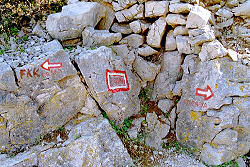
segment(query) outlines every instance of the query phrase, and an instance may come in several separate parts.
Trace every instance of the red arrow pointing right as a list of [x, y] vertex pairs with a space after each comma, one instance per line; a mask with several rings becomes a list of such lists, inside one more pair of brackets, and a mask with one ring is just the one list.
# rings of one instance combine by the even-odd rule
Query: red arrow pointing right
[[212, 90], [208, 84], [206, 89], [196, 88], [196, 96], [204, 96], [204, 100], [207, 100], [214, 96], [213, 92], [212, 91]]

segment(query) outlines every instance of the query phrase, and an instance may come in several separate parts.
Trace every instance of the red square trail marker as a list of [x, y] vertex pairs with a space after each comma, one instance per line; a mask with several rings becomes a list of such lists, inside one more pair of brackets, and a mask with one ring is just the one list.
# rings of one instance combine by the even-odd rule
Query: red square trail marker
[[111, 71], [107, 69], [106, 70], [106, 80], [107, 86], [109, 91], [113, 91], [111, 92], [114, 93], [122, 91], [127, 91], [129, 90], [129, 86], [126, 73], [125, 71], [115, 70]]

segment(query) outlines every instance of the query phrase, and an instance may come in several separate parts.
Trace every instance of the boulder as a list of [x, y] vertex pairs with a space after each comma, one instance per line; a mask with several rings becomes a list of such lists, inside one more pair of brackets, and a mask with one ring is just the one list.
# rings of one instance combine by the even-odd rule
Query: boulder
[[233, 17], [233, 13], [229, 10], [231, 9], [224, 8], [220, 8], [215, 14], [217, 15], [228, 19]]
[[137, 139], [139, 133], [141, 129], [141, 125], [144, 120], [145, 122], [145, 118], [143, 117], [136, 119], [133, 120], [132, 125], [133, 125], [131, 129], [128, 130], [128, 133], [129, 137], [133, 139]]
[[193, 52], [191, 48], [190, 39], [188, 36], [183, 36], [180, 35], [176, 36], [176, 42], [177, 48], [180, 53], [189, 54], [191, 54]]
[[18, 88], [16, 83], [14, 75], [14, 71], [12, 69], [7, 63], [3, 62], [1, 62], [0, 65], [0, 90], [7, 91], [17, 91]]
[[117, 33], [126, 34], [131, 34], [132, 32], [132, 28], [131, 30], [130, 25], [126, 24], [124, 24], [114, 23], [111, 28], [112, 31]]
[[206, 26], [211, 15], [209, 11], [200, 6], [193, 6], [187, 18], [187, 21], [186, 28], [202, 28]]
[[140, 20], [136, 20], [130, 23], [129, 24], [130, 28], [132, 29], [134, 33], [141, 33], [142, 32], [143, 33], [149, 28], [150, 24], [151, 23], [147, 23], [143, 21]]
[[186, 17], [182, 16], [184, 15], [176, 14], [168, 14], [166, 18], [166, 20], [167, 24], [173, 26], [171, 27], [176, 27], [178, 25], [186, 25]]
[[172, 51], [176, 49], [177, 48], [175, 36], [174, 38], [173, 34], [173, 30], [170, 30], [167, 34], [166, 38], [165, 49], [167, 51]]
[[137, 5], [139, 4], [136, 4], [131, 7], [127, 9], [121, 10], [123, 11], [116, 12], [115, 16], [119, 23], [120, 22], [124, 22], [133, 21], [131, 20], [135, 19], [143, 18], [144, 5], [143, 4]]
[[157, 20], [149, 27], [149, 31], [147, 37], [147, 44], [151, 46], [152, 47], [160, 48], [161, 46], [161, 44], [162, 38], [165, 32], [166, 22], [165, 18], [162, 17]]
[[134, 0], [124, 0], [120, 1], [120, 0], [116, 2], [114, 1], [112, 2], [113, 8], [115, 11], [119, 11], [127, 8], [133, 5], [138, 1]]
[[183, 36], [188, 35], [190, 35], [188, 33], [188, 29], [184, 26], [178, 26], [174, 29], [173, 36], [176, 37], [178, 35], [185, 35]]
[[34, 28], [33, 27], [32, 34], [33, 34], [39, 37], [45, 38], [45, 39], [49, 40], [52, 38], [47, 34], [45, 33], [39, 22], [38, 22]]
[[209, 29], [211, 28], [206, 27], [206, 28], [199, 29], [195, 29], [191, 30], [188, 31], [190, 39], [190, 44], [193, 45], [200, 45], [206, 42], [209, 42], [215, 40], [215, 36], [213, 30]]
[[157, 65], [153, 63], [145, 61], [144, 59], [138, 56], [137, 56], [134, 64], [134, 68], [136, 72], [140, 77], [142, 80], [143, 81], [153, 81], [158, 73], [159, 73], [160, 69], [160, 65]]
[[111, 45], [120, 41], [122, 37], [121, 33], [111, 33], [107, 30], [94, 30], [94, 28], [92, 27], [86, 27], [82, 33], [83, 46], [90, 46], [88, 47], [96, 46], [107, 45]]
[[101, 18], [105, 17], [106, 12], [104, 7], [101, 5], [95, 2], [77, 2], [79, 3], [75, 3], [67, 5], [62, 8], [62, 12], [49, 15], [46, 22], [46, 28], [51, 36], [56, 39], [63, 40], [72, 39], [80, 37], [82, 32], [84, 28], [88, 26], [95, 27], [101, 19]]
[[194, 6], [188, 3], [173, 3], [169, 5], [169, 11], [172, 13], [189, 13], [191, 9], [191, 8]]
[[137, 48], [142, 45], [144, 41], [144, 37], [142, 35], [136, 34], [132, 34], [122, 39], [119, 43], [120, 44], [128, 44], [128, 46], [135, 48]]
[[233, 8], [232, 10], [235, 16], [240, 16], [244, 18], [246, 18], [250, 16], [250, 2], [249, 0], [245, 2], [246, 3], [241, 4], [237, 7]]
[[[113, 53], [111, 48], [108, 48], [103, 46], [99, 48], [94, 50], [89, 50], [80, 54], [80, 55], [75, 58], [75, 60], [89, 88], [89, 90], [102, 109], [107, 113], [108, 117], [120, 126], [122, 125], [124, 119], [129, 117], [139, 112], [140, 108], [138, 95], [140, 91], [140, 84], [138, 79], [132, 73], [124, 64], [121, 57], [117, 56]], [[117, 84], [122, 84], [121, 86], [115, 85]], [[117, 74], [118, 75], [112, 75]], [[120, 78], [117, 77], [120, 76]]]
[[43, 51], [45, 52], [49, 52], [54, 53], [60, 50], [63, 50], [63, 48], [59, 41], [55, 39], [55, 40], [48, 42], [44, 45]]
[[145, 44], [140, 48], [138, 48], [138, 51], [137, 49], [139, 55], [144, 56], [148, 56], [153, 55], [158, 53], [158, 51]]
[[166, 15], [168, 12], [168, 8], [169, 2], [165, 1], [147, 1], [145, 4], [145, 17], [151, 17], [162, 16], [166, 16]]
[[158, 105], [159, 109], [160, 109], [165, 113], [167, 113], [171, 111], [174, 106], [174, 102], [172, 100], [166, 99], [162, 99], [164, 100], [159, 100]]

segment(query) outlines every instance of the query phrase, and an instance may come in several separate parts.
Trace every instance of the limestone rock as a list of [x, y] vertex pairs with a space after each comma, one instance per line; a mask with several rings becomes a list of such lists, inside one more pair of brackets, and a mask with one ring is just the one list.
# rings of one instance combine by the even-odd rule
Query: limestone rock
[[174, 106], [174, 102], [172, 100], [166, 99], [162, 99], [164, 100], [160, 100], [158, 103], [158, 107], [165, 113], [171, 112], [170, 111], [173, 107]]
[[57, 13], [49, 15], [46, 22], [46, 28], [51, 36], [54, 38], [61, 40], [73, 39], [81, 36], [82, 31], [85, 27], [90, 26], [95, 27], [100, 20], [105, 16], [105, 8], [101, 5], [95, 2], [77, 2], [79, 3], [75, 3], [64, 6], [61, 13]]
[[145, 3], [145, 17], [149, 17], [164, 16], [168, 13], [168, 8], [169, 2], [165, 1], [149, 1]]
[[128, 24], [122, 24], [114, 23], [111, 28], [111, 30], [117, 33], [128, 34], [132, 33], [132, 30]]
[[140, 20], [135, 20], [137, 21], [134, 21], [130, 23], [129, 24], [130, 28], [132, 29], [134, 33], [141, 33], [142, 32], [143, 33], [149, 28], [150, 24]]
[[166, 18], [166, 20], [167, 24], [173, 26], [171, 27], [176, 27], [178, 25], [186, 25], [186, 17], [182, 16], [184, 15], [176, 14], [168, 14]]
[[134, 126], [132, 128], [128, 130], [128, 135], [131, 137], [129, 138], [136, 139], [139, 132], [141, 128], [142, 121], [146, 120], [145, 119], [143, 116], [142, 118], [140, 118], [133, 120], [132, 125]]
[[169, 7], [169, 11], [172, 13], [189, 13], [191, 9], [191, 8], [194, 6], [188, 3], [172, 3], [174, 4], [170, 4]]
[[111, 33], [107, 30], [94, 30], [94, 28], [92, 27], [87, 27], [87, 29], [86, 27], [82, 33], [83, 45], [84, 46], [93, 46], [108, 45], [112, 45], [112, 44], [120, 41], [122, 37], [121, 33]]
[[230, 10], [225, 8], [222, 8], [218, 10], [215, 14], [222, 17], [226, 18], [230, 18], [234, 15], [233, 14]]
[[113, 8], [116, 12], [117, 11], [125, 9], [133, 5], [138, 1], [134, 0], [122, 0], [124, 1], [113, 2], [115, 1], [112, 2]]
[[138, 34], [132, 34], [122, 39], [119, 43], [120, 44], [128, 44], [128, 46], [135, 48], [137, 48], [142, 45], [144, 41], [143, 36], [142, 36]]
[[160, 66], [158, 65], [153, 64], [155, 63], [148, 62], [141, 58], [142, 57], [137, 56], [134, 64], [134, 68], [136, 72], [140, 77], [143, 81], [153, 81], [158, 73], [159, 73], [160, 69]]
[[235, 50], [229, 49], [227, 51], [229, 56], [230, 56], [233, 61], [237, 61], [238, 60], [238, 56], [237, 52], [233, 51]]
[[186, 28], [202, 28], [206, 26], [210, 17], [210, 15], [211, 15], [209, 11], [200, 6], [193, 6], [187, 18], [187, 23]]
[[246, 1], [246, 2], [240, 5], [239, 7], [233, 8], [233, 10], [232, 10], [235, 16], [248, 17], [250, 16], [250, 1]]
[[183, 36], [188, 35], [188, 29], [184, 26], [178, 26], [174, 29], [173, 36], [176, 37], [178, 35], [185, 35]]
[[142, 46], [144, 47], [138, 48], [138, 54], [142, 56], [149, 56], [155, 54], [159, 53], [158, 52], [158, 51], [145, 44], [145, 45]]
[[10, 66], [6, 63], [5, 62], [1, 62], [0, 65], [0, 90], [9, 91], [16, 91], [18, 87], [17, 86], [15, 80], [14, 73]]
[[222, 30], [222, 28], [231, 26], [234, 22], [233, 18], [232, 18], [230, 19], [229, 19], [223, 22], [217, 24], [217, 26], [221, 28]]
[[161, 44], [162, 38], [165, 32], [166, 22], [165, 18], [162, 17], [160, 18], [149, 27], [149, 31], [147, 37], [147, 44], [153, 47], [160, 48], [161, 46]]
[[37, 23], [35, 27], [33, 28], [32, 33], [32, 34], [36, 35], [40, 37], [42, 37], [48, 40], [52, 39], [51, 38], [50, 36], [46, 34], [40, 24], [41, 23]]
[[139, 4], [136, 4], [131, 7], [127, 9], [121, 10], [123, 11], [116, 12], [115, 16], [118, 21], [119, 22], [123, 22], [132, 21], [134, 19], [143, 18], [143, 14], [144, 6], [143, 4], [137, 5]]
[[203, 44], [201, 52], [200, 51], [199, 56], [201, 60], [201, 61], [205, 61], [217, 58], [218, 57], [223, 57], [227, 55], [227, 51], [223, 46], [218, 40], [216, 40], [212, 42], [208, 42]]
[[115, 17], [115, 13], [111, 4], [110, 3], [106, 3], [105, 4], [105, 0], [104, 1], [104, 2], [102, 1], [100, 1], [100, 5], [101, 3], [102, 5], [105, 9], [106, 11], [106, 15], [101, 19], [96, 28], [96, 29], [103, 30], [109, 30], [114, 21]]
[[172, 92], [174, 85], [176, 81], [181, 75], [181, 66], [182, 59], [181, 55], [178, 51], [174, 51], [172, 52], [165, 52], [163, 56], [163, 60], [161, 66], [161, 72], [157, 75], [156, 80], [154, 85], [153, 96], [152, 94], [153, 99], [161, 99], [166, 98], [166, 97], [170, 99], [173, 97]]
[[[115, 121], [118, 125], [122, 125], [124, 119], [130, 116], [139, 112], [139, 100], [138, 96], [140, 91], [140, 84], [138, 79], [133, 75], [131, 71], [127, 69], [123, 62], [121, 57], [114, 55], [111, 48], [103, 47], [97, 49], [84, 52], [77, 56], [75, 61], [76, 61], [87, 84], [91, 93], [100, 106], [107, 114], [110, 119]], [[125, 88], [123, 91], [116, 90], [112, 85], [107, 85], [107, 79], [111, 79], [106, 77], [107, 70], [111, 71], [114, 70], [119, 70], [124, 72], [127, 76], [127, 83], [122, 87]]]
[[184, 36], [178, 35], [177, 37], [176, 35], [176, 40], [177, 48], [180, 53], [189, 54], [193, 53], [192, 52], [190, 41], [189, 37], [188, 36]]
[[176, 49], [177, 48], [175, 36], [174, 38], [173, 34], [173, 30], [170, 30], [167, 34], [166, 38], [165, 49], [167, 51], [171, 51]]
[[147, 123], [146, 132], [147, 136], [146, 134], [145, 144], [160, 150], [162, 142], [162, 138], [166, 137], [168, 133], [170, 128], [170, 124], [168, 120], [169, 119], [166, 119], [162, 120], [162, 122], [158, 120], [157, 115], [154, 113], [147, 113], [147, 118], [146, 116]]
[[209, 42], [215, 40], [215, 36], [213, 31], [211, 29], [207, 28], [203, 28], [201, 29], [197, 29], [189, 30], [189, 34], [190, 40], [191, 45], [200, 45], [206, 42]]
[[51, 41], [47, 43], [44, 45], [44, 50], [43, 48], [44, 52], [50, 52], [54, 53], [58, 51], [58, 50], [62, 50], [63, 48], [59, 41], [58, 40], [55, 40]]

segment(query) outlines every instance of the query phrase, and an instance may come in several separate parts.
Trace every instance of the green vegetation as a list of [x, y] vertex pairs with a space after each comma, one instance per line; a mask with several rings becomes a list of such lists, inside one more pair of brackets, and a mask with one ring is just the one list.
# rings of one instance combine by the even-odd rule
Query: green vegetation
[[12, 158], [16, 156], [18, 154], [14, 153], [9, 153], [11, 154], [8, 154], [6, 158]]
[[28, 39], [28, 35], [25, 35], [25, 37], [24, 35], [22, 39], [25, 41], [29, 40]]
[[57, 131], [61, 132], [65, 132], [65, 128], [63, 127], [58, 127]]
[[79, 135], [76, 135], [74, 139], [76, 140], [80, 138], [81, 136], [81, 134], [77, 134]]
[[0, 55], [4, 54], [5, 52], [2, 48], [0, 51]]
[[239, 167], [238, 163], [234, 160], [231, 161], [227, 162], [226, 162], [220, 165], [209, 165], [205, 163], [203, 164], [206, 165], [208, 167]]
[[146, 113], [148, 109], [146, 104], [142, 104], [141, 107], [141, 112], [139, 113], [144, 114]]
[[144, 101], [146, 101], [150, 100], [150, 98], [149, 94], [150, 88], [143, 88], [140, 93], [139, 96], [140, 99]]
[[43, 137], [45, 136], [41, 135], [37, 137], [35, 141], [35, 145], [41, 144], [39, 143], [45, 138]]

